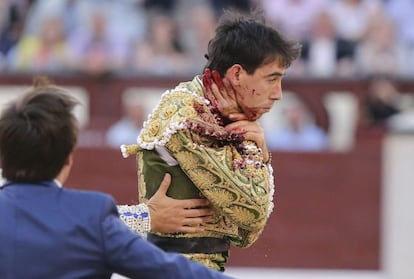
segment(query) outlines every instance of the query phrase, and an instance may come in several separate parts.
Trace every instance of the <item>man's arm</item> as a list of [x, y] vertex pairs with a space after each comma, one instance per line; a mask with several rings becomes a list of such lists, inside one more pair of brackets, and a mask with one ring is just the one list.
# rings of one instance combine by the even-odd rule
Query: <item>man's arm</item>
[[193, 233], [202, 231], [203, 229], [199, 224], [212, 221], [213, 210], [209, 208], [197, 208], [200, 207], [206, 207], [209, 203], [207, 199], [198, 199], [178, 200], [170, 198], [166, 195], [168, 189], [171, 183], [171, 178], [170, 174], [166, 174], [157, 192], [151, 198], [147, 204], [142, 203], [137, 205], [119, 205], [118, 210], [121, 219], [127, 224], [129, 228], [143, 236], [150, 231], [164, 233], [173, 233], [178, 232]]
[[129, 230], [125, 225], [118, 217], [113, 200], [107, 200], [101, 211], [100, 232], [101, 230], [106, 263], [110, 267], [112, 271], [130, 278], [150, 278], [152, 279], [177, 278], [189, 279], [193, 278], [204, 279], [230, 279], [230, 277], [192, 261], [179, 254], [167, 253]]

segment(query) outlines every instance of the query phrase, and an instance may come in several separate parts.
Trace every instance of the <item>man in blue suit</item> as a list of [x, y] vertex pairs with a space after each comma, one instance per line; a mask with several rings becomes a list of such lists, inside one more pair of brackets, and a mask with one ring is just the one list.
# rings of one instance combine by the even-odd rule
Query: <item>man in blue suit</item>
[[[64, 90], [58, 87], [39, 82], [32, 90], [4, 110], [0, 118], [0, 155], [5, 183], [0, 189], [0, 275], [1, 279], [22, 278], [58, 279], [63, 278], [110, 278], [114, 272], [132, 278], [199, 278], [230, 278], [223, 274], [208, 269], [177, 254], [167, 254], [134, 233], [120, 220], [114, 200], [107, 194], [66, 189], [61, 186], [68, 178], [73, 161], [73, 150], [77, 140], [78, 126], [72, 111], [77, 102], [65, 94]], [[168, 183], [168, 177], [162, 183]]]

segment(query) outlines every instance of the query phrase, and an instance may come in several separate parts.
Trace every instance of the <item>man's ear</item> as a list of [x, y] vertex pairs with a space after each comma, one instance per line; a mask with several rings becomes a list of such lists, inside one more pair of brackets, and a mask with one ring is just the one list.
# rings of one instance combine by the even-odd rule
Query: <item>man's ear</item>
[[225, 77], [231, 82], [234, 87], [236, 87], [240, 85], [240, 80], [241, 76], [244, 72], [244, 71], [243, 67], [239, 64], [233, 64], [226, 72], [226, 73]]

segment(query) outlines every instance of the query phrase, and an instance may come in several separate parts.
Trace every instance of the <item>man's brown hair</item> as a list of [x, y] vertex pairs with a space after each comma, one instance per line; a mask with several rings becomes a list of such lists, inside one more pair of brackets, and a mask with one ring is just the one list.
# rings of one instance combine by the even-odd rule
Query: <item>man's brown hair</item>
[[212, 70], [216, 70], [223, 76], [230, 67], [235, 64], [240, 64], [249, 74], [253, 74], [258, 67], [277, 59], [281, 66], [285, 67], [289, 67], [292, 62], [299, 57], [301, 50], [301, 46], [298, 42], [287, 39], [275, 29], [265, 24], [263, 13], [259, 10], [249, 15], [243, 14], [233, 10], [226, 10], [220, 19], [213, 39], [209, 42], [207, 58], [208, 60], [206, 67]]
[[10, 181], [33, 182], [52, 180], [58, 175], [69, 155], [73, 150], [76, 144], [78, 133], [78, 123], [71, 110], [79, 103], [66, 93], [65, 89], [52, 85], [44, 76], [35, 79], [33, 88], [23, 96], [10, 104], [3, 110], [0, 119], [0, 155], [3, 171], [3, 177]]

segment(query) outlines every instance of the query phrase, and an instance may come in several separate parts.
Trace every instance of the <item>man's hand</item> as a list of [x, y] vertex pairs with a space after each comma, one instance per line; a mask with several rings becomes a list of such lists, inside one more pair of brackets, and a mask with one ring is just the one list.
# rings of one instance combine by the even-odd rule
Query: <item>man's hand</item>
[[227, 125], [226, 124], [225, 130], [230, 131], [243, 135], [244, 139], [254, 141], [258, 147], [262, 149], [264, 162], [266, 162], [269, 160], [269, 156], [265, 138], [264, 130], [260, 125], [258, 121], [238, 120]]
[[213, 215], [214, 211], [210, 208], [208, 208], [209, 202], [205, 199], [196, 199], [178, 200], [170, 198], [166, 194], [171, 182], [171, 175], [167, 173], [162, 181], [158, 190], [150, 200], [149, 199], [148, 206], [150, 211], [151, 221], [151, 231], [163, 233], [173, 233], [178, 232], [193, 233], [203, 231], [203, 229], [200, 225], [204, 223], [213, 221]]
[[218, 72], [214, 70], [212, 72], [208, 67], [204, 73], [202, 79], [205, 90], [206, 97], [211, 101], [213, 106], [217, 108], [220, 113], [223, 117], [228, 118], [230, 114], [237, 113], [241, 113], [241, 110], [238, 104], [235, 91], [232, 86], [230, 82], [225, 78], [221, 78]]

